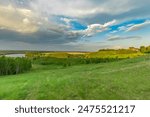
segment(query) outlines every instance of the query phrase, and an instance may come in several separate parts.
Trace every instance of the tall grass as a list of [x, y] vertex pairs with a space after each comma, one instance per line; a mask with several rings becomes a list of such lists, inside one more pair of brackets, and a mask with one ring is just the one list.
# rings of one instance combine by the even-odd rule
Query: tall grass
[[32, 65], [31, 66], [31, 61], [26, 58], [16, 58], [4, 57], [0, 57], [0, 75], [8, 75], [21, 73], [27, 71], [31, 69]]

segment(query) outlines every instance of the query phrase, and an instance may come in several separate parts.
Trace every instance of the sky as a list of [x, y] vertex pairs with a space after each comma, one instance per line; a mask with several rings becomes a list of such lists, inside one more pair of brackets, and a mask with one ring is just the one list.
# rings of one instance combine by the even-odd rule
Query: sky
[[61, 51], [96, 51], [100, 49], [113, 48], [111, 49], [127, 48], [132, 46], [137, 47], [150, 45], [150, 6], [149, 8], [150, 2], [149, 0], [85, 0], [0, 0], [0, 50], [38, 50]]

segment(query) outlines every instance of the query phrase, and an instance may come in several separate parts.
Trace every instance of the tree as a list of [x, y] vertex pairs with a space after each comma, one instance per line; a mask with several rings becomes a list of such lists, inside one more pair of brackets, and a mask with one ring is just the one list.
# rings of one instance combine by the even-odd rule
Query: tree
[[146, 49], [146, 53], [150, 53], [150, 47], [149, 45]]
[[141, 46], [140, 49], [141, 52], [144, 53], [147, 51], [147, 50], [145, 46]]

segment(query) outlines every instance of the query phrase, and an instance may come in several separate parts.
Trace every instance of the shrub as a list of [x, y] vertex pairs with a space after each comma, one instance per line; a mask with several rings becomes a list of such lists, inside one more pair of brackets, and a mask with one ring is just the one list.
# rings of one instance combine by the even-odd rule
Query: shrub
[[61, 65], [65, 67], [74, 65], [85, 64], [93, 64], [100, 63], [111, 62], [121, 60], [120, 58], [56, 58], [42, 57], [44, 58], [40, 57], [35, 59], [32, 61], [36, 64], [47, 65]]
[[31, 61], [29, 59], [25, 58], [16, 58], [4, 57], [0, 57], [0, 75], [8, 75], [21, 73], [27, 71], [31, 69], [32, 65], [31, 66]]

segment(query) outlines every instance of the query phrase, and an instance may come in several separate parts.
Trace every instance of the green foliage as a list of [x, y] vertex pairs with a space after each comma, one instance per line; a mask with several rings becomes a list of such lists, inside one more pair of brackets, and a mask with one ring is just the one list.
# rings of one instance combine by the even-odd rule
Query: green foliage
[[0, 75], [5, 75], [16, 74], [24, 72], [30, 70], [32, 66], [31, 65], [31, 61], [25, 58], [14, 58], [4, 57], [0, 57]]
[[140, 49], [141, 52], [144, 53], [146, 52], [146, 47], [145, 46], [141, 46]]
[[61, 65], [65, 67], [74, 65], [87, 64], [93, 64], [100, 63], [111, 62], [120, 60], [122, 59], [116, 58], [54, 58], [44, 57], [40, 57], [35, 59], [34, 57], [33, 63], [37, 64], [46, 65]]
[[144, 53], [150, 53], [150, 46], [144, 47], [146, 46], [141, 46], [140, 49], [141, 52]]

